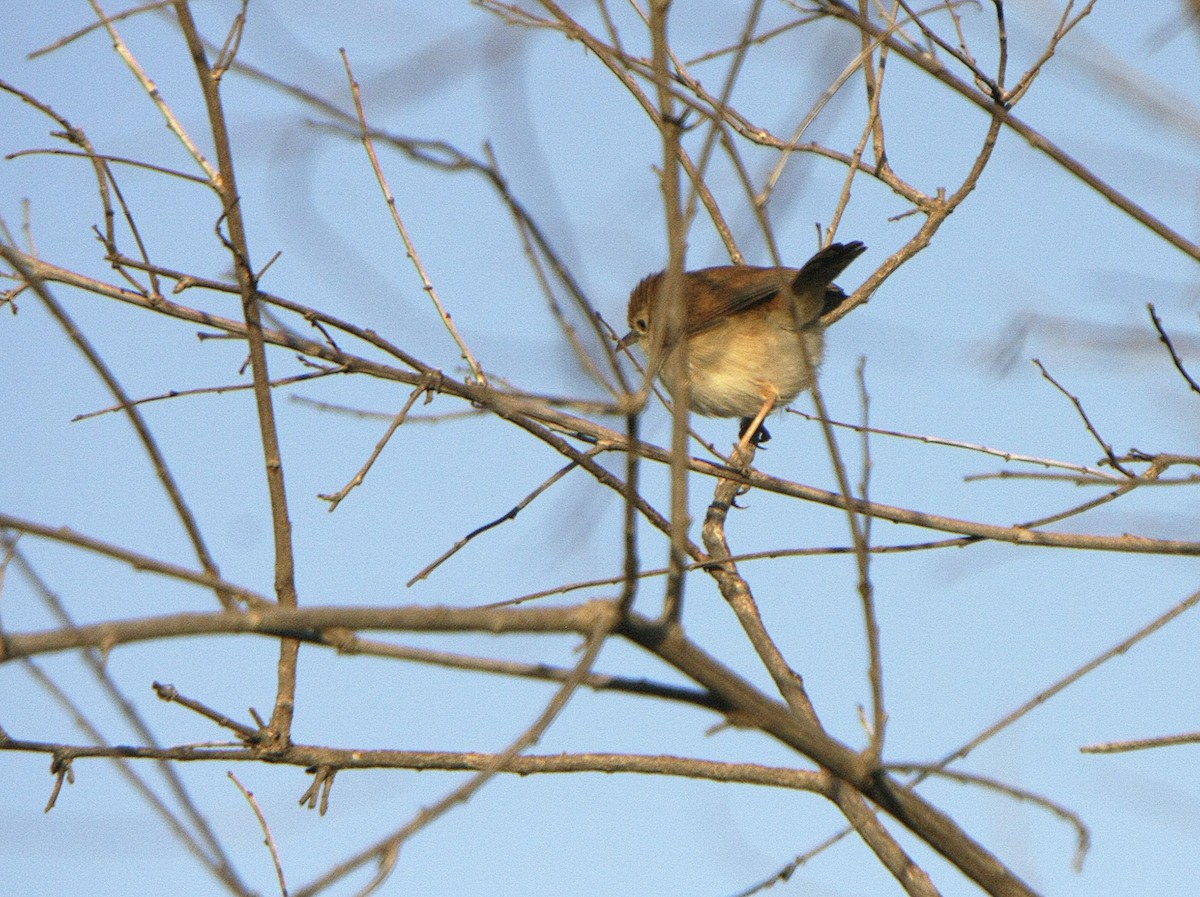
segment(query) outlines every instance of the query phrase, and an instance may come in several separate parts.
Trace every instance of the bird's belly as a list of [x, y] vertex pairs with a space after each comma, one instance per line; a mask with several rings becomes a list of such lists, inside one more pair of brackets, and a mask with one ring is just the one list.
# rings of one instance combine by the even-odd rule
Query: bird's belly
[[[775, 395], [777, 407], [790, 403], [801, 392], [811, 386], [810, 366], [804, 361], [801, 339], [807, 344], [812, 369], [820, 363], [823, 345], [822, 335], [814, 331], [800, 332], [791, 329], [771, 328], [765, 339], [761, 329], [751, 337], [738, 333], [705, 332], [692, 337], [688, 344], [688, 365], [691, 383], [691, 408], [699, 414], [715, 417], [752, 417], [758, 413], [767, 398]], [[675, 390], [665, 371], [663, 379], [673, 395]]]

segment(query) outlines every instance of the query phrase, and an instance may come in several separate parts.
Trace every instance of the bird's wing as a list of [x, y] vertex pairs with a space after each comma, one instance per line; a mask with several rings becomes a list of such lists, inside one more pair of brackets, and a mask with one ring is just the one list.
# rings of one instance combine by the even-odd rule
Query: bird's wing
[[[797, 273], [796, 269], [743, 266], [729, 266], [688, 272], [686, 292], [694, 294], [701, 292], [719, 297], [718, 301], [698, 303], [694, 301], [689, 309], [688, 332], [693, 335], [708, 329], [728, 316], [749, 310], [775, 297]], [[722, 272], [718, 278], [714, 272]]]

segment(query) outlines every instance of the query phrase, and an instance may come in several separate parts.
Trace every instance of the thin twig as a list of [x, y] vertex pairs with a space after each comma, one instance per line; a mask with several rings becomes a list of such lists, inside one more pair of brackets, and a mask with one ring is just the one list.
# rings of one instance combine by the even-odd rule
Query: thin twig
[[[293, 394], [288, 397], [289, 401], [309, 407], [317, 411], [367, 420], [382, 420], [389, 421], [394, 419], [394, 414], [357, 408], [338, 403], [317, 400], [303, 395]], [[450, 421], [477, 418], [488, 414], [484, 409], [465, 409], [465, 410], [435, 414], [409, 414], [405, 422], [407, 425], [420, 424], [432, 425]]]
[[[858, 579], [857, 586], [862, 610], [868, 657], [868, 677], [872, 699], [872, 714], [868, 745], [864, 753], [864, 762], [873, 767], [878, 765], [882, 755], [887, 718], [884, 700], [881, 638], [874, 598], [874, 589], [870, 574], [870, 553], [867, 549], [867, 539], [865, 527], [857, 513], [847, 503], [846, 514], [855, 554]], [[849, 479], [833, 428], [828, 422], [828, 413], [817, 377], [816, 367], [809, 353], [806, 341], [800, 341], [801, 355], [811, 387], [810, 392], [820, 421], [828, 455], [832, 463], [840, 491], [848, 498], [852, 494]], [[864, 493], [862, 500], [866, 504], [868, 500]]]
[[1182, 361], [1156, 312], [1155, 307], [1152, 303], [1148, 303], [1147, 308], [1154, 326], [1159, 335], [1159, 339], [1167, 349], [1175, 367], [1188, 384], [1192, 391], [1200, 394], [1200, 386], [1185, 368]]
[[1200, 743], [1200, 732], [1187, 733], [1167, 736], [1157, 736], [1148, 738], [1105, 742], [1085, 745], [1080, 748], [1080, 753], [1099, 754], [1117, 753], [1189, 744], [1195, 744]]
[[[396, 644], [392, 642], [361, 637], [351, 629], [326, 630], [323, 644], [334, 647], [340, 654], [379, 657], [504, 676], [562, 683], [573, 675], [571, 669], [543, 662], [529, 663], [489, 657], [482, 657]], [[672, 701], [725, 713], [731, 708], [716, 695], [700, 689], [605, 673], [589, 673], [580, 684], [596, 692], [608, 691]]]
[[[869, 63], [876, 43], [867, 42], [860, 50], [856, 57], [846, 64], [838, 75], [813, 105], [805, 116], [793, 131], [790, 137], [785, 139], [780, 156], [755, 201], [760, 205], [765, 206], [778, 185], [787, 166], [801, 145], [802, 138], [817, 118], [847, 82], [851, 79], [861, 66]], [[861, 157], [861, 143], [858, 152], [851, 158], [856, 160]], [[852, 175], [856, 162], [852, 162], [850, 166]]]
[[32, 60], [52, 52], [112, 23], [146, 12], [158, 10], [172, 5], [176, 0], [154, 0], [154, 1], [107, 16], [102, 20], [79, 29], [43, 47], [29, 53], [26, 58]]
[[225, 41], [217, 55], [217, 59], [212, 68], [213, 78], [218, 83], [234, 62], [241, 44], [247, 19], [247, 9], [249, 0], [241, 0], [241, 8], [235, 16]]
[[1035, 358], [1031, 360], [1039, 370], [1045, 379], [1058, 389], [1061, 393], [1071, 401], [1088, 431], [1101, 448], [1110, 464], [1127, 478], [1134, 478], [1134, 474], [1124, 467], [1116, 455], [1111, 445], [1102, 438], [1088, 416], [1079, 398], [1070, 392], [1049, 373], [1039, 359]]
[[75, 546], [85, 551], [116, 559], [139, 571], [148, 571], [226, 593], [251, 607], [273, 607], [273, 602], [256, 592], [206, 571], [196, 571], [151, 557], [74, 531], [67, 527], [54, 527], [6, 514], [0, 513], [0, 529], [8, 529]]
[[1041, 691], [996, 722], [992, 724], [955, 750], [941, 758], [934, 766], [939, 769], [965, 757], [997, 734], [1110, 660], [1124, 654], [1137, 644], [1156, 632], [1178, 617], [1200, 604], [1200, 591], [1194, 593], [1113, 646], [1082, 664]]
[[1010, 785], [993, 777], [913, 763], [889, 763], [884, 764], [886, 768], [897, 771], [919, 773], [965, 784], [983, 787], [1023, 802], [1029, 802], [1046, 810], [1070, 824], [1076, 830], [1076, 850], [1072, 864], [1076, 872], [1081, 872], [1085, 858], [1091, 843], [1090, 831], [1080, 815], [1059, 803], [1035, 792]]
[[504, 200], [513, 219], [527, 259], [550, 311], [585, 373], [612, 395], [628, 391], [621, 368], [617, 363], [611, 344], [601, 336], [601, 343], [618, 382], [618, 389], [614, 387], [593, 359], [558, 298], [550, 279], [552, 273], [564, 286], [578, 308], [584, 311], [594, 331], [598, 332], [596, 319], [599, 315], [566, 270], [560, 258], [550, 248], [540, 229], [521, 205], [511, 194], [507, 182], [502, 175], [492, 146], [489, 142], [483, 147], [487, 158], [487, 170], [482, 172]]
[[[192, 139], [163, 97], [159, 88], [140, 65], [113, 24], [115, 19], [107, 15], [96, 0], [89, 0], [89, 3], [112, 40], [114, 49], [137, 79], [145, 93], [159, 110], [166, 122], [169, 129], [177, 138], [204, 173], [210, 185], [218, 189], [222, 179], [218, 172], [206, 158]], [[180, 0], [176, 0], [173, 4], [178, 14], [181, 5]]]
[[[1103, 479], [1111, 483], [1120, 483], [1124, 480], [1102, 469], [1079, 464], [1023, 454], [1010, 451], [943, 437], [905, 432], [877, 427], [866, 428], [859, 424], [833, 420], [829, 420], [832, 426], [849, 429], [859, 432], [917, 441], [928, 444], [962, 449], [999, 457], [1006, 461], [1034, 464], [1049, 468], [1060, 468]], [[818, 416], [790, 407], [787, 412], [811, 421], [819, 421]]]
[[[983, 85], [987, 92], [996, 97], [1002, 96], [1002, 91], [998, 84], [998, 80], [989, 75], [979, 66], [974, 57], [964, 45], [959, 48], [952, 46], [925, 23], [921, 15], [913, 9], [906, 0], [897, 0], [900, 7], [907, 13], [909, 20], [916, 24], [922, 33], [929, 41], [951, 56], [969, 70], [976, 83]], [[960, 44], [962, 34], [959, 30]]]
[[437, 387], [432, 379], [427, 379], [418, 384], [411, 392], [405, 404], [397, 415], [395, 415], [390, 425], [358, 472], [338, 492], [330, 494], [326, 493], [318, 494], [319, 498], [329, 503], [328, 511], [332, 513], [352, 490], [363, 483], [367, 474], [395, 432], [405, 421], [410, 410], [420, 396]]
[[799, 868], [849, 836], [855, 831], [854, 826], [847, 826], [815, 845], [803, 854], [796, 856], [793, 860], [783, 867], [778, 869], [766, 878], [754, 883], [731, 897], [753, 897], [783, 882], [787, 882]]
[[[856, 550], [853, 545], [804, 548], [782, 548], [732, 554], [725, 560], [710, 559], [693, 562], [686, 567], [688, 572], [700, 570], [729, 561], [737, 563], [769, 559], [853, 554]], [[602, 586], [622, 584], [626, 579], [626, 574], [564, 584], [515, 597], [480, 605], [484, 607], [497, 607], [514, 606], [551, 596], [579, 590], [592, 589]], [[950, 548], [960, 548], [978, 541], [970, 538], [959, 538], [915, 543], [867, 546], [867, 550], [875, 554], [890, 554]], [[642, 570], [637, 573], [639, 579], [668, 575], [669, 568], [664, 567]]]
[[[186, 181], [208, 186], [210, 182], [207, 178], [148, 162], [114, 155], [53, 148], [36, 148], [17, 151], [6, 155], [6, 159], [11, 160], [27, 156], [47, 155], [84, 158], [123, 165], [166, 175]], [[168, 4], [176, 0], [163, 0]]]
[[[519, 513], [549, 488], [578, 466], [577, 462], [571, 461], [545, 480], [507, 512], [494, 520], [478, 527], [460, 539], [449, 549], [432, 562], [423, 568], [406, 583], [406, 587], [411, 587], [417, 582], [426, 578], [439, 566], [455, 554], [476, 537], [508, 521], [515, 519]], [[598, 448], [594, 448], [587, 453], [589, 457], [602, 450]]]
[[70, 784], [74, 784], [74, 772], [71, 760], [63, 757], [56, 751], [50, 770], [51, 774], [55, 775], [55, 782], [43, 812], [48, 813], [55, 807], [64, 781]]
[[427, 274], [399, 213], [397, 204], [378, 160], [363, 108], [359, 84], [354, 77], [346, 51], [343, 47], [340, 51], [348, 79], [360, 127], [360, 138], [366, 151], [396, 228], [405, 246], [407, 256], [413, 264], [426, 292], [433, 303], [441, 320], [459, 348], [462, 357], [469, 366], [474, 380], [481, 385], [486, 385], [486, 379], [478, 362], [445, 308]]
[[[117, 405], [75, 415], [71, 419], [72, 423], [83, 421], [111, 413], [122, 411], [126, 408], [163, 400], [209, 394], [218, 394], [253, 389], [252, 382], [212, 387], [202, 387], [190, 389], [172, 390], [161, 394], [130, 400], [124, 405]], [[313, 372], [281, 378], [271, 381], [270, 386], [273, 388], [346, 372], [339, 368], [323, 368]], [[300, 397], [289, 397], [296, 401]]]
[[1100, 477], [1062, 473], [1001, 470], [987, 473], [964, 475], [963, 482], [970, 482], [988, 480], [1027, 480], [1068, 483], [1078, 486], [1101, 486], [1112, 487], [1115, 481], [1122, 484], [1117, 488], [1122, 491], [1126, 485], [1143, 486], [1160, 486], [1193, 485], [1200, 481], [1200, 475], [1192, 475], [1173, 478], [1157, 476], [1153, 467], [1148, 470], [1123, 481], [1111, 476]]
[[274, 837], [253, 793], [246, 788], [237, 778], [231, 770], [226, 774], [249, 803], [265, 835], [264, 841], [270, 852], [276, 871], [282, 897], [288, 897], [288, 891], [280, 858]]
[[[761, 16], [764, 0], [754, 0], [746, 18], [737, 47], [726, 74], [717, 105], [714, 110], [696, 168], [698, 181], [704, 181], [712, 153], [719, 139], [724, 133], [724, 112], [728, 107], [730, 99], [751, 47], [753, 35]], [[683, 214], [685, 221], [691, 221], [695, 214], [699, 191], [694, 183], [688, 195], [686, 207]], [[731, 260], [734, 264], [740, 264], [743, 260], [739, 251]], [[675, 58], [676, 69], [682, 68], [682, 64]]]
[[1062, 40], [1085, 18], [1091, 14], [1097, 0], [1089, 0], [1084, 8], [1071, 20], [1070, 15], [1073, 5], [1073, 0], [1065, 5], [1059, 23], [1041, 55], [1021, 77], [1016, 85], [1005, 93], [1005, 100], [1010, 104], [1017, 102], [1028, 90], [1043, 67], [1053, 56]]
[[242, 724], [194, 699], [181, 695], [173, 685], [155, 682], [151, 685], [160, 699], [169, 703], [177, 703], [195, 712], [220, 726], [231, 730], [246, 744], [258, 744], [262, 739], [262, 734], [259, 729]]

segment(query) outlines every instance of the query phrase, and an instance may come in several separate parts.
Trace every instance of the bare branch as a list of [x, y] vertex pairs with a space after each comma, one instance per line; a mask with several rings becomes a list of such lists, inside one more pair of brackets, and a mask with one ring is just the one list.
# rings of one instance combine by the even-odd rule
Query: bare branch
[[245, 788], [232, 772], [228, 772], [227, 776], [235, 785], [250, 805], [265, 835], [265, 842], [270, 852], [276, 872], [282, 897], [287, 897], [288, 891], [282, 866], [275, 840], [268, 824], [252, 792]]
[[1193, 392], [1200, 394], [1200, 386], [1187, 371], [1170, 338], [1165, 330], [1153, 304], [1147, 304], [1147, 308], [1154, 326], [1159, 335], [1159, 339], [1167, 349], [1173, 363], [1177, 370], [1187, 383]]
[[341, 53], [360, 126], [360, 138], [366, 151], [396, 228], [404, 243], [407, 256], [413, 264], [423, 284], [423, 288], [434, 304], [440, 318], [457, 345], [463, 358], [470, 367], [474, 380], [481, 385], [486, 385], [486, 379], [478, 362], [445, 308], [428, 276], [400, 215], [393, 195], [377, 157], [363, 108], [359, 84], [354, 78], [346, 51], [342, 48]]
[[1088, 431], [1099, 445], [1112, 466], [1128, 478], [1132, 478], [1133, 474], [1122, 465], [1115, 454], [1111, 445], [1101, 437], [1083, 408], [1081, 401], [1053, 377], [1046, 369], [1039, 359], [1033, 358], [1033, 364], [1037, 366], [1043, 377], [1058, 389], [1065, 396], [1071, 401]]
[[[257, 289], [258, 276], [253, 270], [235, 175], [233, 157], [216, 73], [210, 66], [187, 0], [177, 0], [175, 10], [179, 25], [189, 48], [203, 95], [220, 171], [205, 167], [220, 198], [229, 230], [228, 246], [238, 282], [253, 373], [254, 389], [272, 515], [275, 550], [275, 588], [280, 607], [295, 607], [297, 603], [294, 551], [280, 447], [274, 412]], [[281, 744], [288, 743], [295, 703], [297, 640], [282, 639], [277, 670], [277, 694], [270, 725], [271, 737]]]

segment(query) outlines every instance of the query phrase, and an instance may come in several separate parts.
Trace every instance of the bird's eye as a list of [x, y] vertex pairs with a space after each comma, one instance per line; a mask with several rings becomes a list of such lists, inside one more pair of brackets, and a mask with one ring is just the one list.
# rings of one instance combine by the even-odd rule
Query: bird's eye
[[648, 330], [648, 322], [646, 316], [638, 316], [633, 323], [635, 329], [640, 333], [645, 334]]

